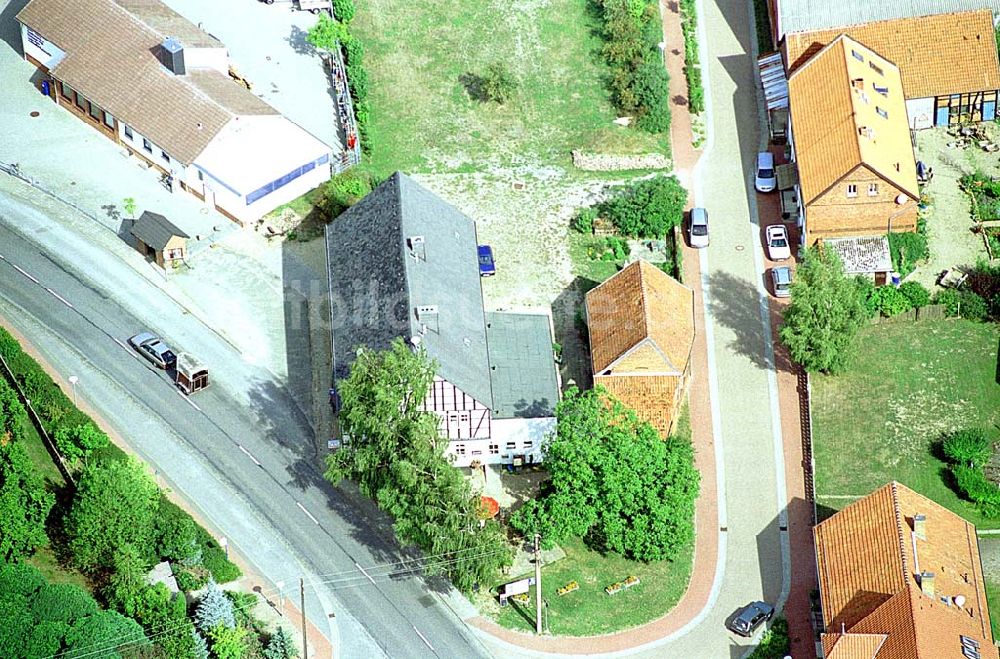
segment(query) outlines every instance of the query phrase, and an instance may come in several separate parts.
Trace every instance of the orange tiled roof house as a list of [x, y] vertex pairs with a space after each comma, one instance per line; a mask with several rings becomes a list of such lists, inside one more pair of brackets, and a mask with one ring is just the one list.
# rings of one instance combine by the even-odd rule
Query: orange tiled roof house
[[808, 246], [822, 239], [879, 235], [894, 231], [915, 231], [917, 226], [917, 203], [919, 196], [914, 155], [911, 143], [899, 70], [894, 64], [850, 37], [841, 35], [814, 55], [789, 77], [790, 125], [789, 142], [798, 167], [797, 198], [801, 200], [804, 241]]
[[848, 506], [815, 527], [814, 532], [823, 624], [822, 647], [826, 659], [997, 659], [998, 653], [992, 635], [975, 526], [898, 482], [892, 482]]
[[647, 261], [637, 260], [586, 294], [586, 309], [595, 386], [601, 386], [667, 438], [675, 422], [690, 378], [690, 359], [694, 338], [694, 315], [693, 292]]

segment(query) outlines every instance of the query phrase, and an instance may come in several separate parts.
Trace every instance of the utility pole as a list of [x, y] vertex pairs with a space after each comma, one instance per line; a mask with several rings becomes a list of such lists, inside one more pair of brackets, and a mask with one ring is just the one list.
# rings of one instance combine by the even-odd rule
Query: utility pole
[[300, 578], [301, 617], [302, 629], [302, 644], [303, 650], [302, 655], [303, 659], [308, 659], [307, 638], [307, 627], [305, 603], [304, 578]]
[[536, 533], [534, 539], [535, 583], [536, 593], [536, 634], [542, 635], [542, 601], [541, 578], [541, 559], [539, 543], [540, 541], [540, 534]]

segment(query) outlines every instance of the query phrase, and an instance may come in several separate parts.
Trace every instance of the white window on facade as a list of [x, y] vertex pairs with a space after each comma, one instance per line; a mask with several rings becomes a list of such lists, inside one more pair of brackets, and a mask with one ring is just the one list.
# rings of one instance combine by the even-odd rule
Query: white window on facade
[[161, 157], [164, 161], [168, 163], [170, 162], [170, 158], [168, 154], [164, 151], [161, 150]]
[[491, 455], [495, 455], [499, 454], [499, 445], [495, 443], [490, 443], [489, 446], [489, 454]]
[[516, 442], [512, 441], [510, 441], [506, 443], [506, 449], [509, 450], [514, 450], [516, 447]]
[[149, 153], [152, 154], [153, 152], [152, 145], [148, 139], [144, 138], [143, 139], [143, 149]]
[[869, 184], [868, 191], [868, 196], [877, 196], [879, 193], [878, 184], [877, 182], [873, 182]]
[[524, 440], [523, 443], [523, 448], [525, 449], [529, 449], [533, 446], [533, 442], [530, 440]]
[[130, 140], [134, 139], [133, 133], [132, 130], [127, 124], [123, 124], [123, 131], [125, 136]]
[[463, 442], [463, 444], [456, 444], [454, 448], [456, 455], [462, 456], [466, 455], [466, 446]]
[[115, 126], [115, 121], [113, 116], [108, 112], [104, 110], [103, 116], [103, 120], [105, 125], [109, 128], [113, 129]]
[[848, 184], [846, 192], [847, 197], [857, 197], [857, 184]]

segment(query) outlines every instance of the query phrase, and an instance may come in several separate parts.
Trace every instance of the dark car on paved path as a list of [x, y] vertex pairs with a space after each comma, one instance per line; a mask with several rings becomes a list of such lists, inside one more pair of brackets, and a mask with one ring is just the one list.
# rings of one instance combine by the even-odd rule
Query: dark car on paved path
[[493, 251], [490, 245], [478, 245], [478, 253], [479, 273], [483, 277], [496, 275], [496, 270]]
[[762, 624], [771, 618], [774, 613], [774, 608], [765, 602], [755, 601], [743, 607], [736, 612], [734, 616], [727, 624], [729, 630], [741, 636], [749, 637]]

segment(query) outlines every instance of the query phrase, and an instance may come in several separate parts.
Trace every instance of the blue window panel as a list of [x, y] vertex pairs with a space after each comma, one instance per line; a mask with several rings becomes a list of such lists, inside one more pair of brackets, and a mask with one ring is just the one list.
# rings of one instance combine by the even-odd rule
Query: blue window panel
[[983, 121], [993, 121], [996, 117], [996, 101], [985, 101], [983, 104]]
[[329, 153], [326, 153], [314, 162], [318, 165], [321, 165], [329, 163], [330, 157]]
[[[246, 204], [249, 205], [261, 198], [298, 178], [315, 167], [315, 163], [311, 163], [299, 167], [278, 179], [250, 193], [246, 197]], [[328, 159], [328, 156], [323, 157]]]
[[936, 125], [941, 126], [948, 126], [949, 108], [947, 107], [941, 107], [937, 109], [936, 120]]

